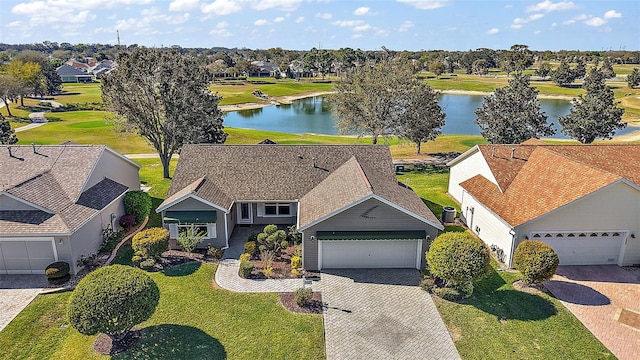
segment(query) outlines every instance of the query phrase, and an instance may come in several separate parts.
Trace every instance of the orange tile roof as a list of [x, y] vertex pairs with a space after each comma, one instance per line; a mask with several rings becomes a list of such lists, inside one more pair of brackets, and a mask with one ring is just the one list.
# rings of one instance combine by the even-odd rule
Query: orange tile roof
[[497, 186], [480, 175], [464, 181], [461, 186], [511, 225], [516, 226], [520, 225], [585, 196], [619, 180], [624, 179], [636, 184], [640, 184], [640, 145], [535, 145], [479, 145], [478, 147], [492, 171], [499, 185]]

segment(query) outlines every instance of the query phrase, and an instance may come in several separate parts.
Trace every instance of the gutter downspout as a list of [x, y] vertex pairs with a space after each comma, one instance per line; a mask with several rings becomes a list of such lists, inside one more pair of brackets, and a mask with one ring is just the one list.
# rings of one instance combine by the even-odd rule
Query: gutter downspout
[[511, 228], [508, 233], [512, 236], [512, 240], [510, 254], [509, 263], [507, 264], [508, 268], [513, 268], [513, 257], [515, 249], [515, 246], [517, 238], [517, 232], [513, 229], [515, 228]]

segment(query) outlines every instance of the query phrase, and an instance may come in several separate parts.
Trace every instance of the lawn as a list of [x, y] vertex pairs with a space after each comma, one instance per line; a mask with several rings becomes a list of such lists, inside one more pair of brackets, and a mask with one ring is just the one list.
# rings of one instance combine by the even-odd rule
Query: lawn
[[101, 102], [101, 84], [98, 82], [94, 83], [63, 83], [63, 90], [62, 94], [54, 96], [54, 100], [63, 104], [76, 103], [84, 103]]
[[442, 214], [442, 208], [445, 206], [454, 206], [459, 214], [460, 208], [458, 204], [446, 194], [448, 188], [449, 172], [448, 168], [429, 168], [421, 171], [418, 170], [397, 174], [398, 181], [411, 187], [421, 198], [433, 213], [439, 218]]
[[[288, 312], [279, 304], [277, 294], [239, 294], [216, 288], [212, 281], [217, 265], [192, 263], [168, 271], [149, 274], [160, 287], [161, 297], [159, 305], [151, 319], [141, 324], [143, 339], [131, 350], [112, 358], [117, 359], [227, 359], [288, 359], [293, 356], [305, 359], [324, 359], [324, 342], [322, 317], [318, 315], [298, 315]], [[70, 293], [41, 295], [0, 333], [0, 359], [89, 359], [106, 358], [93, 353], [92, 346], [96, 336], [83, 336], [65, 323], [65, 306]]]
[[276, 82], [276, 84], [240, 84], [236, 85], [216, 83], [209, 88], [223, 98], [219, 105], [231, 105], [254, 102], [264, 102], [264, 101], [252, 95], [252, 92], [257, 89], [268, 95], [275, 97], [297, 95], [322, 91], [332, 91], [333, 85], [329, 83], [316, 83], [301, 81], [300, 83], [290, 79], [276, 80], [271, 78], [259, 79], [265, 81]]

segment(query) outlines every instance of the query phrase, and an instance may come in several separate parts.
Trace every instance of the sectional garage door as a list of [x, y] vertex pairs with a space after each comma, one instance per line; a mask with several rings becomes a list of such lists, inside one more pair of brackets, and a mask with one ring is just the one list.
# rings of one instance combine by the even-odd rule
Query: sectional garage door
[[419, 268], [421, 260], [420, 255], [425, 234], [423, 230], [416, 232], [330, 232], [318, 232], [319, 249], [319, 264], [321, 269], [340, 268]]
[[16, 238], [12, 239], [0, 239], [0, 274], [44, 274], [45, 267], [53, 262], [57, 261], [57, 258], [54, 246], [53, 238], [37, 238], [21, 239]]
[[550, 245], [557, 253], [560, 261], [560, 265], [585, 265], [618, 264], [620, 261], [620, 253], [626, 237], [627, 232], [595, 232], [586, 231], [582, 232], [556, 232], [532, 233], [531, 239], [542, 241]]

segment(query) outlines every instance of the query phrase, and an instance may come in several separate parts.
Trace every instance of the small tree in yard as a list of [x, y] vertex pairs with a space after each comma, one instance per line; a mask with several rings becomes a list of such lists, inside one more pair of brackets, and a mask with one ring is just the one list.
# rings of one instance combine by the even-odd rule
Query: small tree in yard
[[18, 138], [16, 137], [15, 132], [11, 127], [10, 123], [4, 119], [0, 119], [0, 144], [5, 145], [10, 145], [14, 144], [18, 142]]
[[159, 289], [153, 280], [141, 270], [123, 265], [111, 265], [99, 269], [90, 273], [81, 280], [69, 299], [67, 314], [70, 324], [81, 333], [87, 335], [94, 335], [100, 333], [106, 334], [115, 342], [124, 339], [132, 327], [150, 318], [153, 314], [159, 301]]
[[472, 288], [472, 281], [483, 277], [489, 271], [490, 265], [490, 250], [483, 241], [472, 236], [466, 233], [450, 232], [441, 235], [436, 238], [431, 245], [426, 257], [431, 274], [453, 285], [463, 284]]
[[286, 248], [288, 246], [288, 242], [286, 240], [287, 236], [285, 230], [278, 230], [278, 227], [275, 225], [268, 225], [264, 228], [262, 233], [258, 234], [257, 239], [259, 246], [259, 250], [262, 251], [268, 250], [276, 252], [282, 248]]
[[130, 191], [125, 195], [123, 202], [124, 202], [125, 210], [127, 214], [131, 214], [135, 216], [138, 223], [141, 223], [149, 214], [151, 210], [152, 206], [152, 201], [150, 196], [145, 192], [141, 190], [136, 190]]
[[540, 283], [550, 279], [555, 273], [559, 264], [559, 258], [553, 249], [547, 244], [540, 241], [526, 240], [519, 244], [514, 253], [514, 262], [515, 268], [521, 272], [523, 276], [523, 281], [528, 284]]
[[188, 226], [185, 231], [180, 232], [176, 240], [179, 245], [183, 247], [186, 252], [192, 252], [197, 246], [203, 240], [206, 235], [205, 232], [199, 230], [199, 228], [192, 224], [193, 225]]
[[137, 233], [132, 240], [132, 247], [134, 251], [141, 252], [143, 257], [154, 259], [159, 257], [162, 253], [168, 249], [169, 231], [163, 228], [150, 228]]

